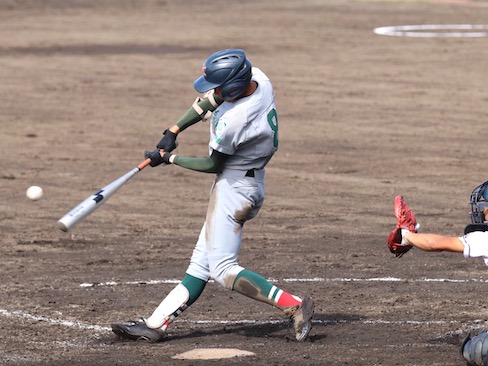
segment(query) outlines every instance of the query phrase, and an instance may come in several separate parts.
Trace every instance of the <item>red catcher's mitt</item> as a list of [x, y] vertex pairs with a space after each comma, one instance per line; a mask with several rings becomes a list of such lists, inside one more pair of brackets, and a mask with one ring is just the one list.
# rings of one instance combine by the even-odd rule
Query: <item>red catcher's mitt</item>
[[395, 254], [396, 257], [400, 257], [411, 249], [413, 246], [409, 244], [401, 244], [402, 238], [401, 230], [406, 229], [412, 232], [417, 232], [417, 228], [418, 228], [415, 216], [407, 204], [404, 200], [402, 196], [396, 196], [394, 203], [394, 211], [397, 222], [395, 229], [391, 232], [388, 238], [387, 243], [389, 249], [391, 253]]

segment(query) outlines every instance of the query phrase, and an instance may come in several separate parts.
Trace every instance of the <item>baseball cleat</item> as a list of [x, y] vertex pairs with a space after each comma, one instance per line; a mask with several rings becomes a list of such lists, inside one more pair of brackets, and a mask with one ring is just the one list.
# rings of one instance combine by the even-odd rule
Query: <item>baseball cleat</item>
[[162, 340], [164, 336], [164, 333], [155, 329], [152, 329], [148, 327], [143, 319], [136, 321], [130, 321], [126, 323], [111, 323], [112, 331], [121, 338], [139, 341], [141, 340], [149, 342], [158, 342]]
[[314, 303], [312, 299], [308, 297], [305, 297], [300, 305], [295, 306], [287, 310], [286, 313], [290, 315], [290, 319], [292, 320], [294, 324], [295, 336], [298, 342], [305, 341], [309, 334], [312, 327], [311, 319], [314, 311]]

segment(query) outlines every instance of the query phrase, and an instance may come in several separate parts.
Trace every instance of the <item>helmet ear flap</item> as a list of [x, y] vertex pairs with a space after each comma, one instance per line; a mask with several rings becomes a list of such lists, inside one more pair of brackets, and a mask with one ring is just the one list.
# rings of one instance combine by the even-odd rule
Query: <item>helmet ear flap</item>
[[240, 95], [244, 90], [247, 83], [243, 86], [243, 82], [231, 82], [231, 83], [224, 85], [220, 87], [222, 96], [224, 100], [229, 101], [234, 99]]
[[220, 86], [222, 96], [225, 101], [230, 101], [236, 98], [241, 95], [249, 84], [252, 78], [252, 65], [249, 60], [245, 60], [244, 64], [237, 74], [229, 81]]

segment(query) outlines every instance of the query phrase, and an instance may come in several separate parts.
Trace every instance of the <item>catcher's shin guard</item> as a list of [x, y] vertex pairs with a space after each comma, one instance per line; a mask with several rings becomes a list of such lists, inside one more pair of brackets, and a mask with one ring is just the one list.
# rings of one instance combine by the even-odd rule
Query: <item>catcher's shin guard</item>
[[461, 354], [467, 362], [468, 366], [488, 366], [488, 331], [482, 331], [477, 335], [471, 338], [469, 333], [465, 339], [461, 347]]

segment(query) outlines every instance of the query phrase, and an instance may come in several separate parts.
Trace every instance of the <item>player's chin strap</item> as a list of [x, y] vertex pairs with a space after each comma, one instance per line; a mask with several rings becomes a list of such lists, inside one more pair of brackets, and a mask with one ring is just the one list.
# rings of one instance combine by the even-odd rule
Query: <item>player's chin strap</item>
[[178, 316], [188, 307], [187, 305], [190, 295], [188, 289], [180, 283], [171, 291], [154, 311], [152, 315], [145, 320], [148, 327], [154, 329], [160, 329], [164, 331], [174, 320]]
[[214, 90], [209, 91], [203, 95], [203, 98], [197, 97], [192, 105], [193, 108], [197, 114], [201, 117], [202, 121], [206, 121], [207, 120], [211, 117], [213, 112], [210, 110], [205, 111], [198, 103], [207, 98], [213, 108], [214, 106], [213, 110], [218, 107], [219, 103], [216, 100], [214, 94]]

